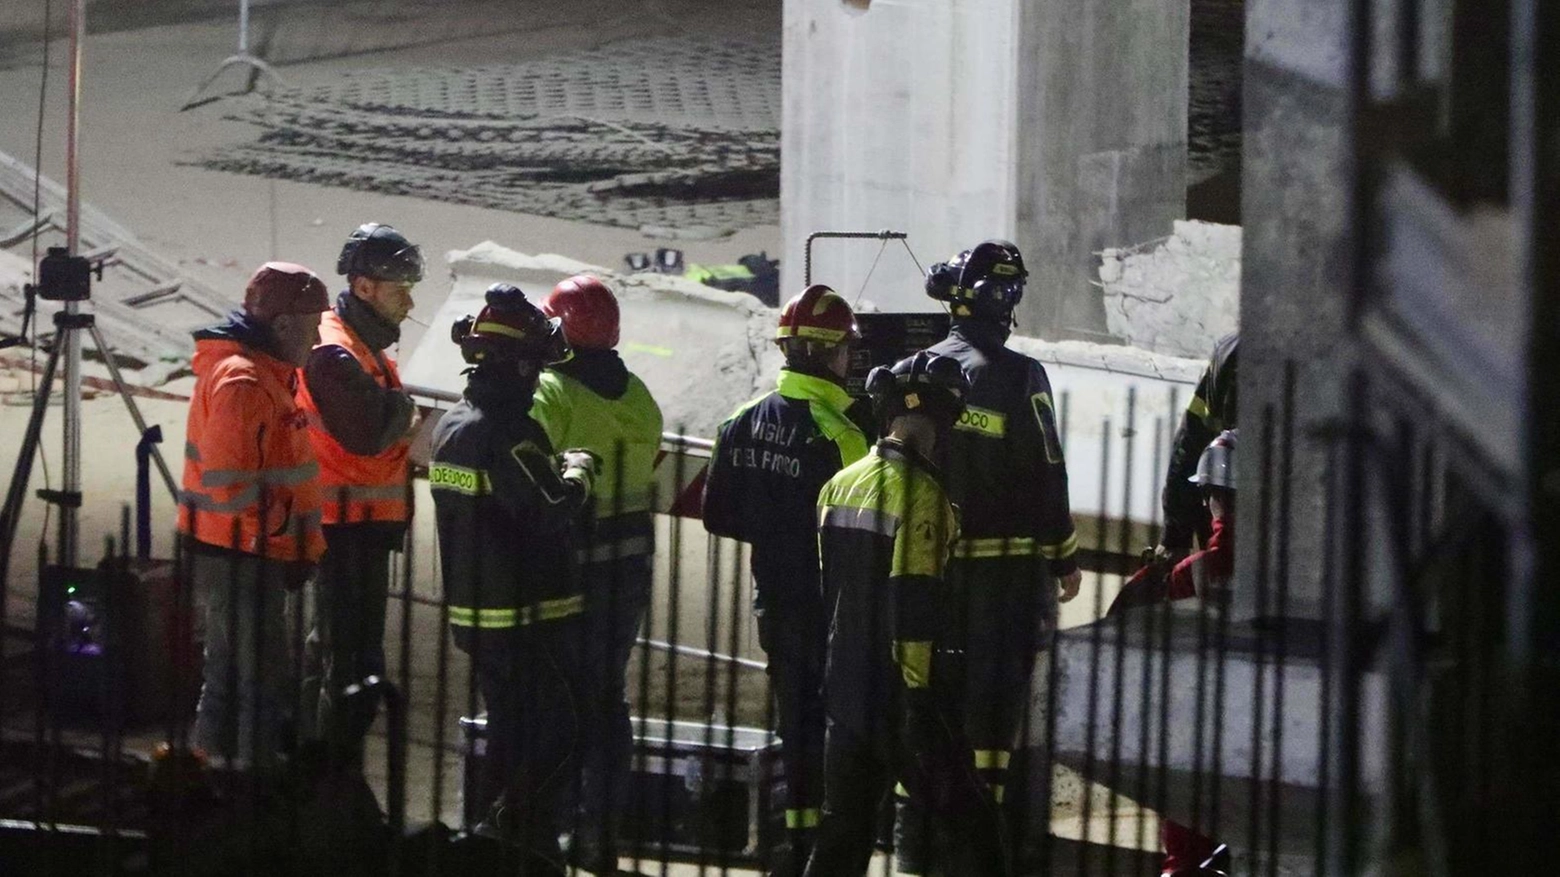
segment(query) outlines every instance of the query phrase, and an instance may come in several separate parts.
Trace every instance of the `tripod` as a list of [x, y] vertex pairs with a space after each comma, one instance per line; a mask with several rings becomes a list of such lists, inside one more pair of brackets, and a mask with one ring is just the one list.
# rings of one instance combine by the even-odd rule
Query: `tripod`
[[[95, 322], [94, 314], [77, 312], [73, 306], [55, 313], [56, 334], [37, 391], [4, 503], [0, 510], [0, 593], [4, 592], [9, 580], [11, 556], [34, 460], [37, 454], [55, 375], [63, 353], [74, 348], [79, 356], [79, 332], [87, 331], [108, 368], [113, 383], [141, 434], [147, 434], [147, 424], [125, 383], [111, 352]], [[40, 490], [37, 495], [46, 502], [60, 507], [59, 561], [67, 566], [75, 563], [76, 511], [81, 505], [83, 493], [68, 481], [63, 490]], [[167, 489], [177, 500], [178, 488], [159, 449], [152, 443], [150, 454]], [[79, 413], [74, 414], [76, 422], [72, 423], [72, 410], [67, 410], [66, 430], [80, 430]]]

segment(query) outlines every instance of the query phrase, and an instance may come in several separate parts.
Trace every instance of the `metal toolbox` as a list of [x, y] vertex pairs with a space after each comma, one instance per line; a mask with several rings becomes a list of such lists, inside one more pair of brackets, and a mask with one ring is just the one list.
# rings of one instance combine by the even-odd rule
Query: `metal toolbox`
[[[628, 801], [623, 811], [619, 842], [623, 854], [733, 864], [761, 864], [784, 838], [784, 778], [779, 759], [779, 737], [759, 728], [637, 718], [632, 719], [635, 739]], [[482, 818], [486, 805], [475, 791], [480, 761], [486, 754], [486, 715], [459, 720], [464, 734], [463, 814], [469, 826]]]

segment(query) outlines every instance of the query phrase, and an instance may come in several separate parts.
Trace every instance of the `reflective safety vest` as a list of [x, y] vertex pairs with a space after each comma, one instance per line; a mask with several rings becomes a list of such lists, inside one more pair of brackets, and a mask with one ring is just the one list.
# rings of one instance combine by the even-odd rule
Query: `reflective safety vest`
[[[309, 437], [319, 464], [323, 520], [324, 525], [366, 522], [404, 522], [410, 517], [407, 499], [409, 438], [399, 439], [383, 452], [368, 456], [353, 454], [344, 449], [326, 429], [306, 382], [299, 381], [298, 404], [308, 417]], [[334, 310], [323, 312], [320, 327], [320, 344], [340, 346], [350, 352], [364, 371], [382, 387], [399, 388], [401, 383], [395, 361], [385, 356], [375, 354]]]
[[603, 397], [575, 378], [550, 369], [542, 374], [529, 415], [543, 427], [554, 449], [588, 448], [601, 458], [600, 469], [593, 482], [594, 531], [580, 548], [580, 562], [597, 562], [654, 553], [650, 499], [655, 459], [660, 445], [663, 422], [661, 410], [642, 381], [630, 373], [626, 392], [616, 400]]
[[315, 561], [323, 554], [317, 465], [307, 436], [306, 419], [294, 402], [295, 367], [230, 339], [199, 339], [192, 364], [197, 378], [187, 420], [185, 463], [177, 529], [202, 543], [284, 561]]

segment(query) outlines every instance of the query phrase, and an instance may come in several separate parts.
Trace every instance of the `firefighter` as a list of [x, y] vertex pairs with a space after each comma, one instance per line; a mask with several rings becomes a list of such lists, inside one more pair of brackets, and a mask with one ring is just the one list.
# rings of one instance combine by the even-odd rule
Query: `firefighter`
[[1239, 333], [1231, 333], [1217, 341], [1209, 362], [1190, 401], [1176, 434], [1162, 492], [1162, 501], [1165, 523], [1155, 555], [1174, 564], [1191, 551], [1194, 536], [1205, 547], [1211, 537], [1211, 517], [1196, 488], [1190, 480], [1204, 450], [1221, 431], [1238, 427], [1237, 360]]
[[418, 423], [417, 407], [401, 385], [396, 362], [386, 349], [399, 342], [401, 323], [413, 307], [412, 288], [423, 278], [424, 264], [419, 249], [391, 226], [367, 222], [352, 233], [341, 250], [336, 269], [349, 283], [319, 325], [321, 338], [303, 370], [297, 402], [309, 418], [309, 436], [321, 469], [322, 521], [327, 550], [314, 583], [312, 628], [306, 641], [303, 732], [318, 735], [343, 762], [361, 767], [362, 741], [375, 716], [377, 689], [343, 702], [343, 692], [350, 684], [385, 673], [384, 634], [391, 551], [400, 550], [410, 514], [407, 460], [411, 433]]
[[[1014, 322], [1013, 311], [1024, 293], [1027, 274], [1020, 251], [1010, 242], [989, 240], [931, 267], [925, 288], [930, 297], [948, 303], [952, 320], [949, 335], [929, 350], [958, 362], [972, 383], [967, 403], [950, 438], [949, 493], [962, 512], [962, 537], [954, 549], [947, 578], [964, 601], [955, 611], [966, 649], [965, 718], [976, 764], [999, 802], [1005, 801], [1010, 757], [1024, 723], [1037, 653], [1048, 648], [1060, 602], [1074, 598], [1082, 580], [1074, 557], [1077, 545], [1070, 509], [1067, 473], [1056, 423], [1054, 395], [1043, 365], [1005, 346]], [[901, 801], [896, 850], [901, 873], [924, 873], [923, 817], [910, 802]]]
[[197, 331], [193, 367], [196, 379], [187, 421], [186, 454], [178, 520], [196, 593], [205, 600], [205, 661], [193, 736], [195, 745], [236, 768], [270, 768], [284, 742], [281, 729], [292, 720], [293, 683], [286, 630], [286, 593], [302, 585], [325, 548], [319, 525], [318, 469], [307, 437], [305, 416], [294, 405], [296, 373], [319, 338], [320, 313], [329, 308], [327, 287], [310, 269], [292, 263], [268, 261], [253, 274], [246, 288], [243, 307], [218, 325]]
[[1181, 559], [1172, 565], [1167, 557], [1149, 555], [1147, 564], [1126, 581], [1106, 614], [1111, 617], [1127, 609], [1166, 600], [1186, 599], [1197, 595], [1214, 596], [1226, 589], [1234, 571], [1234, 523], [1236, 488], [1235, 464], [1238, 430], [1224, 430], [1209, 444], [1199, 458], [1197, 472], [1187, 480], [1200, 491], [1211, 518], [1210, 534], [1203, 549]]
[[590, 739], [586, 740], [581, 801], [583, 824], [571, 852], [577, 862], [589, 870], [610, 872], [616, 868], [615, 818], [626, 806], [632, 734], [624, 674], [648, 606], [652, 583], [654, 531], [650, 499], [663, 422], [661, 410], [641, 379], [629, 371], [615, 349], [621, 336], [619, 306], [613, 293], [598, 277], [579, 275], [562, 280], [540, 305], [545, 315], [558, 318], [575, 356], [542, 372], [531, 413], [555, 447], [587, 447], [598, 455], [601, 465], [577, 550], [586, 602], [585, 671], [592, 677], [587, 680]]
[[1208, 446], [1199, 457], [1197, 472], [1187, 480], [1200, 490], [1211, 520], [1210, 533], [1203, 549], [1181, 560], [1173, 569], [1170, 576], [1169, 599], [1182, 599], [1227, 588], [1234, 571], [1234, 558], [1236, 483], [1235, 461], [1238, 442], [1238, 429], [1223, 430]]
[[1002, 846], [1000, 813], [972, 763], [972, 750], [963, 731], [957, 632], [949, 627], [955, 592], [944, 573], [959, 526], [934, 458], [945, 449], [952, 426], [964, 408], [969, 386], [956, 360], [924, 350], [890, 367], [871, 372], [867, 388], [887, 432], [867, 457], [841, 471], [821, 491], [818, 507], [820, 557], [824, 587], [833, 599], [825, 685], [827, 718], [825, 801], [819, 834], [806, 874], [821, 877], [864, 874], [870, 861], [879, 807], [888, 799], [896, 780], [930, 815], [928, 839], [951, 874], [996, 875], [1010, 873]]
[[797, 873], [804, 865], [818, 819], [822, 795], [824, 716], [820, 691], [827, 635], [827, 615], [819, 574], [815, 510], [819, 491], [833, 475], [867, 455], [865, 434], [845, 413], [853, 401], [843, 388], [852, 343], [860, 337], [851, 307], [828, 286], [812, 285], [790, 300], [782, 312], [775, 337], [786, 358], [774, 391], [743, 406], [720, 426], [703, 497], [703, 518], [709, 533], [750, 542], [758, 630], [776, 703], [788, 797], [786, 815], [790, 850], [771, 868], [773, 873]]
[[489, 288], [480, 314], [456, 322], [452, 335], [470, 367], [464, 396], [436, 425], [429, 476], [435, 506], [442, 572], [454, 644], [469, 655], [488, 717], [489, 743], [480, 790], [493, 804], [476, 831], [510, 842], [547, 873], [562, 872], [558, 841], [560, 796], [569, 780], [570, 759], [579, 726], [578, 650], [584, 605], [569, 528], [590, 494], [596, 464], [588, 452], [572, 449], [555, 456], [545, 431], [529, 414], [542, 368], [566, 360], [570, 352], [558, 318], [549, 319], [514, 286], [500, 283]]

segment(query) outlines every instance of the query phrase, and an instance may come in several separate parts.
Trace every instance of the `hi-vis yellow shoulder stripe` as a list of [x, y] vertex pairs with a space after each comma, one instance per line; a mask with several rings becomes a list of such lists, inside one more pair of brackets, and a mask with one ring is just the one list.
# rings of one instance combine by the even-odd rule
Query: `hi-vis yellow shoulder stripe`
[[434, 463], [429, 470], [428, 478], [431, 490], [449, 490], [471, 496], [485, 495], [491, 492], [489, 480], [485, 471], [443, 463]]
[[1003, 413], [968, 405], [961, 414], [955, 426], [956, 429], [972, 432], [994, 438], [1003, 438], [1006, 432], [1006, 418]]

